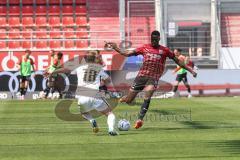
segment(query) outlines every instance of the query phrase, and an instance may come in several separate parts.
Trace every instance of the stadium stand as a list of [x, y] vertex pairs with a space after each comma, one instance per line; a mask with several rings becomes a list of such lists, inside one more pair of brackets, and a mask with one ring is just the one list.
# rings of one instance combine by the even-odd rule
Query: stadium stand
[[[104, 45], [104, 40], [109, 39], [120, 39], [119, 36], [119, 17], [118, 1], [109, 1], [105, 0], [99, 1], [89, 0], [88, 2], [89, 6], [91, 6], [88, 11], [89, 16], [90, 34], [90, 41], [91, 47], [96, 48], [97, 48]], [[101, 31], [102, 32], [97, 32], [97, 31]], [[105, 24], [107, 23], [108, 25]]]
[[221, 16], [221, 32], [222, 42], [223, 46], [228, 47], [239, 47], [240, 45], [240, 27], [239, 29], [240, 23], [240, 13], [222, 13]]
[[[76, 1], [70, 0], [26, 0], [22, 1], [18, 0], [9, 0], [4, 3], [0, 3], [0, 39], [5, 39], [8, 41], [1, 41], [0, 47], [2, 51], [4, 47], [13, 49], [17, 49], [21, 48], [23, 49], [32, 47], [37, 49], [52, 48], [62, 48], [66, 44], [67, 48], [88, 47], [88, 43], [86, 39], [88, 36], [88, 30], [87, 5], [86, 0], [80, 0]], [[65, 38], [70, 38], [75, 40], [63, 42]], [[15, 39], [19, 39], [23, 38], [21, 42], [16, 42]]]
[[129, 8], [130, 12], [127, 16], [126, 24], [127, 36], [129, 36], [129, 40], [133, 42], [133, 47], [137, 47], [142, 44], [148, 43], [151, 32], [151, 31], [155, 29], [155, 10], [153, 1], [152, 3], [138, 2], [140, 3], [130, 4]]

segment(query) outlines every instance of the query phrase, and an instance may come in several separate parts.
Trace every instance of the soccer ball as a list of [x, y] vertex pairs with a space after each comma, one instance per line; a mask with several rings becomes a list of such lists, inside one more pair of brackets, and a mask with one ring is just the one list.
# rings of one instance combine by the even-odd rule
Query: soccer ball
[[130, 128], [130, 122], [129, 121], [125, 119], [121, 119], [120, 121], [119, 119], [118, 125], [118, 129], [121, 131], [128, 131]]

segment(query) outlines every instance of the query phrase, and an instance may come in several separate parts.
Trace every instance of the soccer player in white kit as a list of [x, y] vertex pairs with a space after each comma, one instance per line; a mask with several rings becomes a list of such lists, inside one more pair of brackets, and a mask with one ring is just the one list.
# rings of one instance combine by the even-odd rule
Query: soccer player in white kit
[[109, 104], [106, 100], [103, 95], [107, 89], [106, 85], [111, 81], [110, 77], [109, 76], [103, 69], [102, 61], [100, 64], [98, 57], [100, 56], [95, 53], [97, 52], [89, 52], [89, 53], [85, 58], [86, 63], [80, 66], [72, 71], [66, 68], [62, 68], [55, 71], [53, 72], [56, 73], [67, 73], [76, 74], [78, 79], [78, 87], [76, 92], [76, 96], [78, 99], [78, 104], [80, 107], [80, 111], [82, 116], [91, 123], [93, 130], [96, 134], [99, 130], [98, 126], [96, 121], [91, 114], [90, 111], [95, 110], [107, 116], [108, 132], [109, 135], [114, 136], [119, 134], [115, 131], [115, 116], [112, 111]]

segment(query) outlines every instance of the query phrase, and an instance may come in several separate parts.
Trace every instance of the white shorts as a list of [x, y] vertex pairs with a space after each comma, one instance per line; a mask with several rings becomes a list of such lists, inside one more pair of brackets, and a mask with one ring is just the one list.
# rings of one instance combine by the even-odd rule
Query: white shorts
[[80, 111], [83, 113], [88, 112], [94, 110], [101, 111], [99, 112], [106, 110], [108, 108], [108, 104], [103, 99], [90, 97], [82, 96], [80, 96], [76, 97], [78, 98], [78, 104], [80, 107]]

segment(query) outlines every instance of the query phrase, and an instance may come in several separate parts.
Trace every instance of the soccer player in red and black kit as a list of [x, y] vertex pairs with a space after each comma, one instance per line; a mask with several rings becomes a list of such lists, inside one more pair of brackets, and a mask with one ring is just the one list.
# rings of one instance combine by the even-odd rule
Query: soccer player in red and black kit
[[192, 69], [181, 62], [178, 59], [170, 49], [159, 44], [160, 39], [160, 35], [159, 31], [153, 31], [151, 34], [151, 44], [146, 44], [141, 47], [136, 49], [132, 51], [123, 51], [118, 47], [116, 43], [108, 42], [104, 45], [107, 47], [114, 49], [114, 50], [122, 55], [127, 57], [132, 56], [142, 55], [143, 57], [143, 64], [139, 71], [138, 75], [137, 76], [134, 81], [134, 82], [129, 91], [128, 94], [120, 99], [120, 102], [125, 102], [128, 104], [132, 102], [135, 98], [138, 93], [144, 89], [145, 93], [144, 97], [144, 101], [142, 105], [138, 116], [138, 120], [136, 122], [134, 127], [137, 129], [141, 127], [143, 124], [143, 119], [145, 115], [148, 110], [150, 104], [151, 98], [154, 92], [157, 88], [158, 83], [159, 79], [162, 75], [165, 68], [165, 62], [167, 57], [174, 60], [176, 64], [177, 64], [181, 67], [187, 69], [195, 77], [198, 75]]

